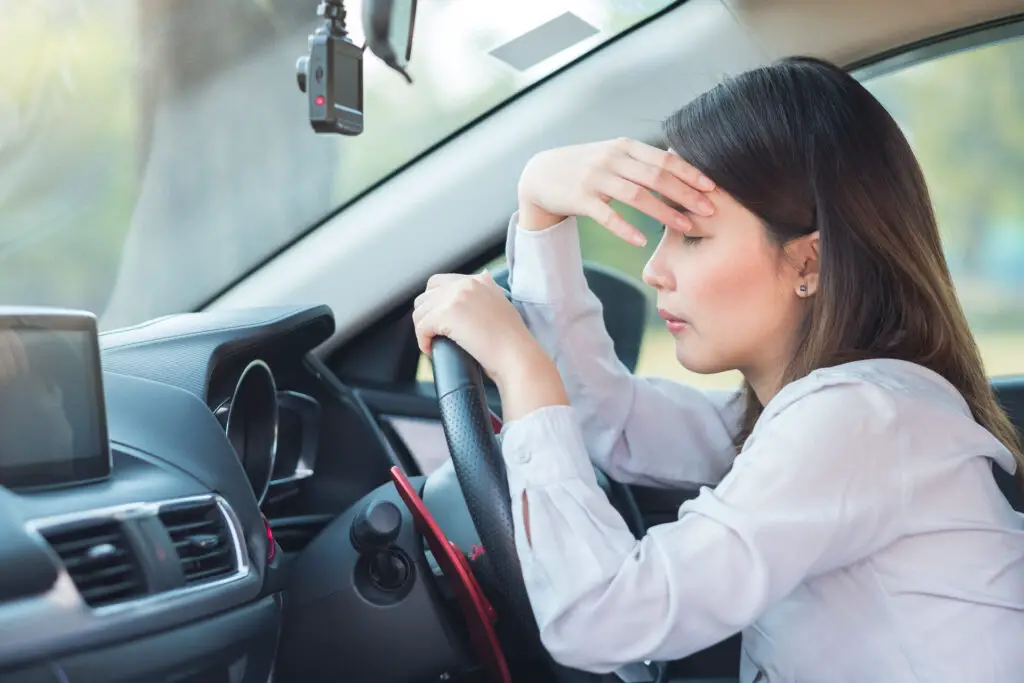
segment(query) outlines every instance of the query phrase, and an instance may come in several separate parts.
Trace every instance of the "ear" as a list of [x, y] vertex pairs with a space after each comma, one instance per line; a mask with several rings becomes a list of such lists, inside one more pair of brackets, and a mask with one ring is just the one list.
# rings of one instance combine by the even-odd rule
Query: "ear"
[[820, 233], [816, 231], [791, 241], [786, 246], [788, 260], [793, 266], [793, 278], [795, 294], [801, 298], [806, 298], [815, 294], [819, 286], [820, 264]]

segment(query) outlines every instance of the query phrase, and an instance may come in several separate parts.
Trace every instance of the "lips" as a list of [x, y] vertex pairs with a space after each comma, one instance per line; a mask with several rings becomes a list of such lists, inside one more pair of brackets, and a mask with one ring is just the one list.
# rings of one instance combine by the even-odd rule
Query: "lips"
[[668, 330], [674, 337], [684, 332], [688, 327], [688, 322], [685, 320], [668, 312], [663, 309], [658, 310], [659, 315], [664, 321]]
[[659, 316], [668, 323], [686, 323], [687, 321], [677, 316], [672, 315], [667, 311], [663, 309], [659, 308], [658, 311]]

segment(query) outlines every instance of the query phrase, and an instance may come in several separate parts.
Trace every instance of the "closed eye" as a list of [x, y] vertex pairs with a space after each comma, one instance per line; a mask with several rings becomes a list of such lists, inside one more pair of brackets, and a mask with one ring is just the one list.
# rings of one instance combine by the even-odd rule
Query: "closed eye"
[[[687, 233], [678, 233], [682, 240], [683, 244], [690, 246], [694, 246], [704, 239], [704, 237]], [[667, 227], [663, 225], [661, 227], [661, 233], [663, 237]]]

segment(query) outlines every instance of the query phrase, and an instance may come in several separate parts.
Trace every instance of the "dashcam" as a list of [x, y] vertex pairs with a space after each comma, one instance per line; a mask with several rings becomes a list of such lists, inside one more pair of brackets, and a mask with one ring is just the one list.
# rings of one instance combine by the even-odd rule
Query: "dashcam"
[[346, 11], [342, 0], [322, 0], [316, 12], [324, 21], [309, 37], [309, 52], [298, 59], [296, 66], [299, 89], [307, 95], [310, 125], [316, 133], [329, 133], [353, 136], [361, 134], [364, 128], [363, 93], [363, 55], [366, 46], [390, 67], [400, 73], [411, 83], [411, 78], [406, 70], [410, 57], [417, 0], [364, 0], [362, 20], [367, 45], [362, 47], [353, 44], [346, 30]]
[[344, 10], [340, 3], [323, 2], [317, 10], [326, 22], [309, 37], [309, 54], [299, 58], [297, 65], [298, 88], [307, 94], [310, 124], [316, 133], [331, 133], [354, 136], [363, 132], [363, 49], [352, 42], [344, 30]]

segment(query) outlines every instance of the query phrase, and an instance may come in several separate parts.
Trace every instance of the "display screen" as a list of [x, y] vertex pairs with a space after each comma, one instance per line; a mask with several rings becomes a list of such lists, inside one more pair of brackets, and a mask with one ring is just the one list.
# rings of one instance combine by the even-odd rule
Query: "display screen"
[[95, 321], [90, 316], [69, 314], [14, 316], [0, 314], [0, 484], [11, 489], [54, 486], [101, 478], [109, 474], [110, 458]]
[[338, 41], [334, 59], [334, 96], [335, 104], [347, 110], [351, 113], [362, 116], [363, 110], [363, 69], [362, 60], [357, 50], [352, 49], [349, 45], [343, 44]]

